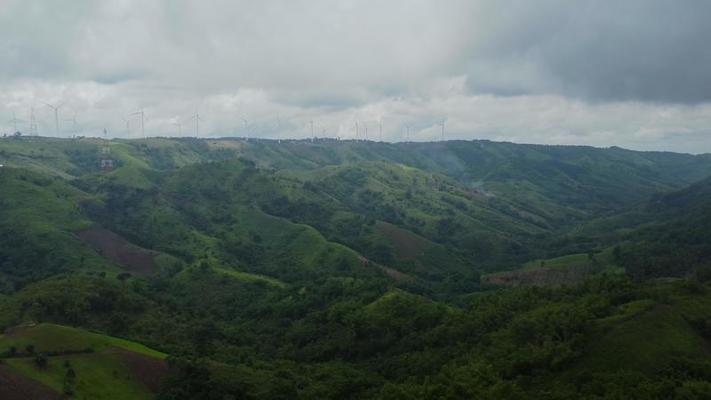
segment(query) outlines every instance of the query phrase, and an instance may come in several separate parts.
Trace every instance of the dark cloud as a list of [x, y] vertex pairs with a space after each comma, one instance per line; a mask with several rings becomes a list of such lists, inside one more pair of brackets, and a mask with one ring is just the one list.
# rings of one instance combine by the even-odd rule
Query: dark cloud
[[711, 100], [711, 47], [707, 44], [711, 35], [711, 2], [698, 0], [682, 1], [648, 0], [606, 1], [585, 0], [575, 1], [530, 1], [497, 1], [495, 5], [480, 8], [490, 30], [484, 43], [476, 42], [469, 52], [470, 87], [474, 90], [496, 93], [557, 93], [592, 100], [630, 100], [675, 103], [697, 103]]
[[310, 134], [310, 121], [314, 119], [320, 133], [352, 138], [356, 122], [373, 127], [382, 120], [385, 139], [402, 140], [410, 126], [412, 140], [429, 140], [441, 137], [438, 122], [445, 118], [450, 138], [483, 138], [542, 143], [572, 143], [711, 151], [708, 127], [711, 120], [711, 36], [711, 2], [698, 0], [671, 1], [653, 0], [302, 0], [151, 0], [61, 1], [43, 0], [0, 0], [0, 113], [8, 119], [15, 113], [27, 120], [34, 105], [41, 132], [52, 132], [53, 116], [41, 102], [65, 102], [62, 113], [76, 114], [85, 135], [107, 128], [115, 135], [137, 136], [122, 117], [138, 109], [145, 109], [147, 131], [162, 135], [175, 134], [176, 124], [189, 125], [189, 117], [199, 110], [204, 119], [200, 134], [220, 136], [245, 133], [244, 119], [248, 120], [249, 134], [276, 137], [304, 137]]

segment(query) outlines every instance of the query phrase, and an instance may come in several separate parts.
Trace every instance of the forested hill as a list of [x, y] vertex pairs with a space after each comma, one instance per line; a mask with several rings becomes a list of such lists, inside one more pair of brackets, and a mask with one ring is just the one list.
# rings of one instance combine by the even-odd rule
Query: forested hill
[[[315, 140], [245, 140], [147, 139], [143, 140], [115, 140], [110, 143], [113, 154], [126, 169], [141, 171], [164, 171], [195, 163], [241, 158], [253, 161], [258, 168], [272, 170], [315, 170], [330, 166], [346, 166], [358, 163], [377, 161], [408, 166], [423, 172], [446, 176], [467, 188], [487, 190], [503, 195], [508, 200], [534, 213], [561, 222], [569, 218], [598, 216], [600, 212], [619, 210], [646, 199], [654, 193], [682, 188], [711, 174], [711, 155], [695, 155], [661, 152], [637, 152], [618, 148], [530, 145], [484, 141], [455, 141], [420, 143], [390, 143], [357, 141]], [[96, 173], [97, 163], [101, 141], [93, 139], [67, 140], [25, 138], [21, 140], [5, 140], [0, 147], [0, 160], [6, 164], [43, 169], [47, 172], [72, 176]]]
[[626, 268], [629, 274], [639, 279], [669, 276], [683, 276], [702, 264], [705, 268], [696, 271], [711, 277], [711, 241], [708, 236], [711, 229], [711, 179], [706, 179], [682, 190], [657, 196], [650, 200], [642, 212], [646, 223], [626, 236], [627, 240], [620, 253], [621, 262]]
[[[566, 398], [582, 392], [590, 398], [664, 398], [695, 395], [711, 387], [709, 253], [711, 156], [572, 146], [550, 146], [474, 141], [403, 143], [322, 140], [167, 139], [115, 140], [20, 137], [0, 141], [0, 329], [43, 322], [68, 325], [140, 342], [169, 356], [150, 360], [164, 374], [164, 386], [146, 386], [127, 372], [120, 377], [87, 375], [75, 366], [83, 381], [69, 380], [63, 352], [42, 353], [16, 347], [17, 337], [0, 337], [0, 379], [42, 381], [44, 391], [83, 390], [121, 380], [121, 391], [166, 399], [281, 398]], [[88, 343], [71, 362], [86, 362], [95, 346], [122, 371], [134, 371], [130, 360], [109, 347]], [[44, 324], [38, 332], [57, 330], [86, 339], [85, 332]], [[114, 170], [101, 173], [99, 159], [112, 158]]]

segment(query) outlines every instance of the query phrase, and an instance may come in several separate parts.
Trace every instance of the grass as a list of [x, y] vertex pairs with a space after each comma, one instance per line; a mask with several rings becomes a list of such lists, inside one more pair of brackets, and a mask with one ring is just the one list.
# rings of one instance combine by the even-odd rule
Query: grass
[[590, 254], [583, 253], [571, 254], [553, 258], [532, 260], [523, 264], [521, 268], [525, 270], [529, 270], [544, 267], [554, 269], [562, 269], [586, 267], [596, 267], [599, 269], [615, 269], [612, 247], [600, 252], [591, 255], [594, 257], [591, 259]]
[[76, 399], [107, 400], [131, 400], [150, 399], [154, 397], [147, 389], [134, 379], [131, 372], [122, 362], [117, 353], [102, 353], [100, 354], [90, 354], [50, 357], [46, 367], [42, 369], [38, 368], [33, 359], [27, 358], [5, 360], [6, 364], [12, 369], [29, 378], [38, 381], [59, 392], [63, 392], [66, 373], [65, 363], [69, 362], [76, 375], [75, 381], [72, 386], [74, 391], [72, 398]]
[[[75, 371], [76, 377], [71, 386], [74, 392], [72, 398], [78, 399], [107, 400], [115, 400], [149, 399], [154, 397], [149, 390], [139, 382], [125, 364], [119, 353], [111, 350], [117, 348], [163, 360], [167, 355], [135, 342], [65, 326], [47, 323], [42, 323], [37, 325], [17, 327], [12, 333], [0, 336], [0, 351], [4, 352], [13, 347], [20, 353], [20, 357], [6, 358], [1, 360], [8, 366], [26, 377], [38, 381], [63, 394], [68, 364]], [[40, 368], [36, 365], [34, 357], [24, 354], [28, 345], [33, 345], [35, 353], [44, 353], [49, 355], [46, 367]]]
[[648, 311], [654, 307], [655, 303], [652, 299], [643, 299], [623, 304], [617, 308], [617, 312], [607, 317], [601, 319], [597, 321], [600, 327], [611, 327], [618, 323], [620, 323], [631, 319], [643, 313]]
[[315, 229], [308, 225], [294, 223], [282, 218], [272, 216], [251, 208], [240, 213], [240, 226], [245, 231], [257, 233], [262, 239], [262, 244], [267, 250], [267, 263], [274, 265], [282, 264], [286, 262], [310, 270], [336, 265], [342, 259], [346, 260], [351, 264], [360, 264], [357, 253], [342, 245], [328, 241]]
[[217, 271], [238, 280], [248, 282], [263, 282], [268, 284], [274, 287], [281, 288], [285, 288], [286, 284], [276, 279], [267, 277], [262, 275], [254, 274], [223, 268], [213, 268]]
[[137, 353], [156, 358], [164, 359], [167, 355], [137, 343], [118, 338], [91, 332], [76, 328], [48, 323], [43, 323], [19, 329], [22, 330], [16, 334], [0, 336], [0, 351], [5, 351], [14, 346], [18, 351], [23, 352], [28, 345], [34, 345], [35, 352], [56, 353], [79, 351], [90, 349], [94, 352], [101, 352], [113, 347], [117, 347]]
[[82, 200], [89, 198], [88, 195], [69, 185], [63, 180], [38, 174], [26, 170], [10, 168], [3, 168], [0, 172], [0, 184], [3, 189], [3, 196], [0, 211], [0, 221], [5, 217], [18, 221], [22, 220], [24, 224], [31, 223], [42, 227], [59, 226], [67, 230], [78, 230], [89, 226], [90, 222], [83, 217], [75, 205]]

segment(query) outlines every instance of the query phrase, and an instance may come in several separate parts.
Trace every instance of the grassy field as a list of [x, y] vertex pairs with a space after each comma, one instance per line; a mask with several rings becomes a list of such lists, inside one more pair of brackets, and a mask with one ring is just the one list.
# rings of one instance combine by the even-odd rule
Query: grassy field
[[249, 282], [263, 282], [278, 288], [285, 288], [286, 284], [276, 279], [270, 278], [264, 276], [223, 268], [216, 268], [215, 270], [219, 272], [227, 275], [238, 280]]
[[[153, 359], [158, 366], [166, 355], [135, 342], [56, 324], [43, 323], [15, 327], [0, 337], [0, 350], [5, 356], [1, 362], [26, 377], [40, 382], [62, 394], [69, 388], [73, 393], [73, 398], [82, 399], [150, 399], [154, 395], [142, 382], [135, 369], [138, 363]], [[42, 368], [35, 361], [35, 354], [46, 354], [47, 363]], [[76, 376], [68, 381], [67, 376], [70, 367]], [[127, 359], [137, 359], [134, 363], [127, 362]], [[11, 356], [11, 351], [14, 347], [16, 354]]]
[[527, 262], [522, 265], [522, 269], [533, 269], [542, 267], [556, 269], [564, 269], [576, 267], [596, 267], [599, 269], [604, 269], [610, 267], [614, 267], [612, 251], [612, 247], [597, 253], [574, 254], [566, 255], [558, 257], [546, 259], [538, 259]]
[[89, 349], [93, 352], [102, 352], [110, 348], [115, 347], [152, 357], [164, 359], [166, 355], [137, 343], [114, 337], [91, 332], [76, 328], [48, 323], [42, 323], [35, 325], [22, 326], [11, 329], [9, 333], [0, 336], [0, 352], [6, 351], [11, 347], [16, 347], [21, 353], [29, 345], [33, 345], [36, 353], [55, 353], [83, 351]]
[[153, 394], [138, 382], [117, 354], [91, 354], [50, 357], [45, 368], [39, 369], [33, 359], [24, 358], [5, 360], [6, 364], [12, 369], [29, 378], [40, 382], [60, 393], [64, 392], [67, 369], [66, 365], [70, 365], [76, 375], [75, 382], [70, 386], [73, 393], [72, 398], [91, 400], [130, 400], [149, 399], [153, 398]]

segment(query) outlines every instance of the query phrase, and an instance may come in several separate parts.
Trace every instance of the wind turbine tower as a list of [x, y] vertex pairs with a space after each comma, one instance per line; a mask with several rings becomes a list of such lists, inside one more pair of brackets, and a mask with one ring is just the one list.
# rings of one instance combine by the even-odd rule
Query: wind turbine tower
[[75, 137], [78, 132], [77, 130], [76, 113], [75, 111], [73, 118], [64, 120], [66, 122], [71, 122], [72, 124], [72, 133]]
[[122, 117], [125, 123], [125, 128], [127, 136], [130, 137], [131, 130], [130, 127], [130, 118]]
[[44, 103], [47, 107], [51, 108], [54, 112], [55, 120], [55, 132], [57, 137], [59, 137], [59, 109], [63, 106], [63, 102], [57, 105], [56, 106], [48, 103]]
[[13, 134], [17, 133], [18, 131], [17, 124], [18, 122], [22, 122], [22, 120], [21, 120], [16, 117], [16, 114], [13, 110], [13, 117], [9, 122], [13, 123]]
[[171, 125], [177, 126], [178, 128], [178, 136], [182, 136], [182, 125], [181, 123], [176, 121]]
[[135, 115], [140, 117], [141, 133], [143, 138], [145, 138], [145, 129], [144, 131], [145, 124], [144, 126], [145, 118], [145, 114], [143, 108], [129, 115], [133, 116]]
[[199, 136], [199, 123], [201, 119], [199, 112], [195, 111], [197, 112], [190, 118], [195, 120], [195, 137], [198, 138]]
[[37, 124], [34, 112], [34, 107], [31, 107], [30, 114], [29, 132], [30, 136], [38, 136], [38, 133]]

